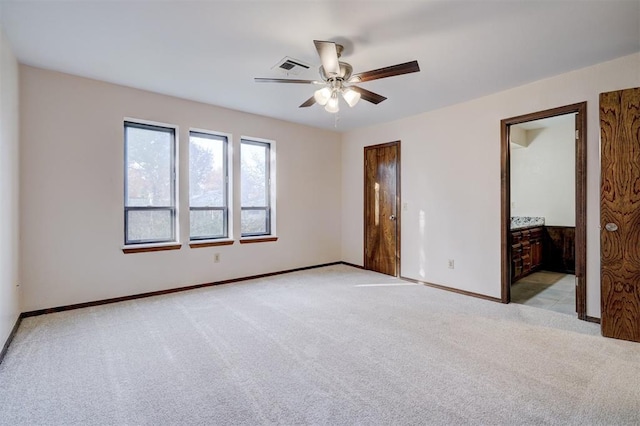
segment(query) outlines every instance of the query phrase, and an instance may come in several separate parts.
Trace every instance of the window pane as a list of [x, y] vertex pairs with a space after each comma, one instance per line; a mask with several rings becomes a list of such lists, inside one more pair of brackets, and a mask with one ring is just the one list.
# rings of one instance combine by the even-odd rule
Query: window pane
[[171, 241], [173, 238], [172, 232], [173, 228], [172, 217], [172, 212], [169, 210], [130, 210], [128, 213], [127, 241]]
[[267, 225], [267, 210], [241, 210], [241, 235], [262, 234], [268, 234], [269, 232]]
[[225, 178], [225, 157], [224, 150], [226, 138], [217, 137], [199, 133], [190, 133], [190, 140], [189, 168], [190, 178], [189, 188], [190, 192], [190, 207], [226, 207], [225, 187], [226, 185]]
[[264, 144], [259, 145], [243, 143], [241, 145], [241, 204], [243, 207], [264, 206], [268, 206], [268, 192], [267, 159], [268, 145]]
[[191, 239], [216, 238], [227, 237], [224, 225], [224, 210], [192, 210], [190, 213], [190, 231]]
[[173, 135], [172, 131], [166, 131], [126, 126], [127, 163], [127, 195], [126, 206], [172, 206], [172, 184], [172, 151]]

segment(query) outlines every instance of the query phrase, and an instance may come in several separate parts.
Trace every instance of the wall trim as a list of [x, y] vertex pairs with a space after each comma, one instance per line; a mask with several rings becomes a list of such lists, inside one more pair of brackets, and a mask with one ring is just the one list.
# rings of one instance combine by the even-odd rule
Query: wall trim
[[[188, 286], [133, 295], [82, 303], [24, 312], [19, 315], [13, 328], [2, 348], [0, 352], [0, 364], [1, 364], [17, 332], [23, 318], [37, 316], [52, 313], [126, 301], [192, 290], [200, 288], [209, 287], [267, 277], [337, 265], [343, 265], [363, 270], [366, 270], [363, 266], [341, 261], [327, 263], [250, 276]], [[399, 278], [403, 280], [442, 290], [473, 297], [494, 302], [501, 303], [501, 299], [481, 294], [423, 281], [401, 276]], [[585, 320], [594, 323], [600, 323], [600, 318], [586, 316]]]
[[359, 265], [348, 262], [346, 262], [342, 261], [341, 264], [352, 267], [359, 269], [365, 270], [364, 266]]
[[503, 303], [502, 302], [501, 298], [497, 298], [490, 296], [482, 294], [459, 289], [442, 285], [426, 282], [402, 276], [398, 277], [403, 280], [420, 284], [437, 289], [451, 292], [463, 295], [477, 298], [499, 303]]
[[36, 316], [53, 313], [102, 305], [162, 295], [192, 290], [200, 288], [220, 285], [273, 276], [295, 272], [342, 264], [342, 262], [338, 261], [329, 263], [315, 265], [261, 274], [230, 279], [181, 287], [142, 293], [133, 295], [112, 298], [55, 307], [23, 312], [21, 318]]
[[167, 244], [147, 246], [140, 246], [130, 245], [122, 248], [123, 253], [126, 254], [138, 253], [163, 251], [172, 250], [178, 250], [182, 248], [182, 243], [170, 243], [172, 244]]
[[189, 247], [192, 248], [201, 248], [218, 246], [233, 245], [235, 241], [231, 240], [205, 241], [194, 240], [189, 243]]
[[16, 320], [16, 321], [12, 330], [6, 340], [1, 351], [0, 352], [0, 365], [3, 361], [5, 356], [8, 351], [8, 349], [15, 336], [19, 327], [23, 317], [23, 314], [20, 314]]
[[270, 237], [258, 238], [252, 237], [248, 237], [242, 238], [239, 240], [240, 244], [260, 243], [267, 242], [273, 242], [278, 241], [278, 237], [274, 236], [268, 236]]

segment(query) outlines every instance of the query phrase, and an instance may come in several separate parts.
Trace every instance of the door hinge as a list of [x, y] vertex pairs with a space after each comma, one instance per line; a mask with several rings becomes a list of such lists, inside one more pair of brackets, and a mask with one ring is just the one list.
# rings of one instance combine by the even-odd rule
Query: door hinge
[[575, 130], [575, 137], [577, 141], [579, 138], [579, 130]]

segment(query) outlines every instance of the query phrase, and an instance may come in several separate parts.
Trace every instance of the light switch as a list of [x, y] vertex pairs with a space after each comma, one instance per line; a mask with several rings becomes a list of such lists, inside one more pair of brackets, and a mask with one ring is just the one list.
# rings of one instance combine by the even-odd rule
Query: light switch
[[404, 202], [406, 203], [403, 203], [403, 211], [407, 211], [408, 209], [408, 203]]

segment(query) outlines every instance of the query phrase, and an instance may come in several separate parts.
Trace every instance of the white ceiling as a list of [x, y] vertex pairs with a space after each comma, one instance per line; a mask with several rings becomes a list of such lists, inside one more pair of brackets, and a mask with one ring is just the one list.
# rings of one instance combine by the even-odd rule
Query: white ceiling
[[[575, 122], [576, 113], [569, 113], [567, 114], [530, 121], [513, 125], [511, 127], [511, 136], [510, 145], [511, 149], [519, 149], [526, 148], [534, 141], [537, 134], [537, 130], [545, 129], [556, 126], [564, 125]], [[516, 132], [516, 129], [521, 129], [520, 132]]]
[[517, 124], [512, 126], [520, 128], [524, 130], [533, 130], [552, 127], [558, 125], [565, 124], [569, 122], [574, 122], [576, 113], [569, 113], [567, 114], [545, 118], [526, 122]]
[[[51, 69], [313, 126], [343, 131], [409, 116], [640, 51], [640, 1], [596, 0], [539, 1], [533, 0], [487, 1], [264, 1], [79, 1], [0, 1], [0, 23], [20, 63]], [[352, 64], [355, 73], [418, 59], [422, 72], [363, 83], [362, 87], [389, 97], [377, 106], [362, 101], [351, 110], [342, 102], [337, 129], [333, 116], [317, 105], [303, 109], [297, 107], [312, 95], [315, 85], [254, 83], [253, 77], [287, 77], [271, 68], [286, 55], [314, 66], [296, 78], [317, 79], [318, 58], [312, 40], [338, 41], [346, 46], [342, 59]]]

